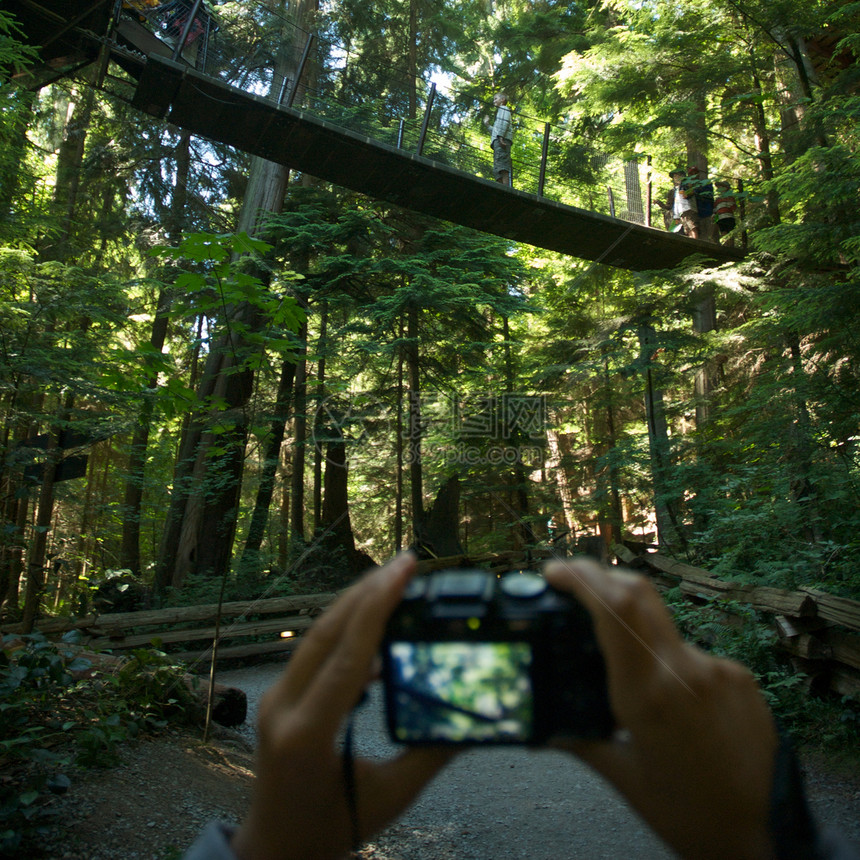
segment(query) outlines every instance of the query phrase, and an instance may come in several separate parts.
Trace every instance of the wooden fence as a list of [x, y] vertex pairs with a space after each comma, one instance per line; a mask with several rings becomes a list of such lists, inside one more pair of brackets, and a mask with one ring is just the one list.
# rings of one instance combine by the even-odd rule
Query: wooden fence
[[[204, 672], [210, 666], [213, 644], [218, 641], [217, 658], [218, 662], [277, 654], [292, 650], [303, 632], [336, 596], [333, 592], [243, 601], [226, 602], [221, 605], [211, 604], [121, 613], [90, 614], [77, 617], [45, 618], [36, 620], [35, 629], [50, 638], [58, 638], [70, 631], [78, 631], [80, 646], [89, 651], [107, 651], [118, 655], [136, 648], [155, 646], [164, 650], [177, 660], [187, 663], [191, 671]], [[522, 554], [510, 552], [466, 557], [438, 558], [419, 562], [418, 569], [421, 573], [469, 563], [498, 571], [509, 569], [522, 561]], [[0, 635], [22, 633], [20, 623], [0, 626]], [[546, 558], [551, 553], [544, 550], [534, 557]]]
[[802, 587], [795, 591], [763, 586], [756, 586], [712, 577], [708, 571], [685, 564], [657, 553], [648, 552], [637, 554], [626, 547], [615, 544], [613, 550], [621, 562], [648, 575], [660, 590], [678, 587], [692, 604], [713, 603], [727, 624], [733, 624], [733, 609], [738, 605], [750, 606], [758, 612], [762, 621], [773, 627], [778, 648], [787, 654], [796, 671], [805, 676], [809, 688], [818, 692], [827, 689], [860, 701], [860, 602], [832, 595], [820, 590]]
[[[624, 546], [614, 545], [613, 551], [621, 562], [648, 575], [659, 589], [678, 588], [692, 604], [712, 603], [726, 625], [739, 623], [731, 612], [740, 604], [752, 607], [775, 630], [777, 644], [814, 691], [829, 689], [860, 701], [860, 602], [806, 587], [794, 591], [721, 580], [702, 570], [653, 552], [636, 553]], [[271, 655], [291, 650], [316, 617], [337, 595], [326, 593], [223, 603], [220, 614], [217, 604], [113, 614], [38, 620], [36, 628], [49, 637], [58, 637], [69, 630], [78, 630], [84, 648], [118, 653], [155, 644], [199, 672], [208, 668], [216, 636], [218, 661]], [[526, 558], [518, 552], [442, 558], [419, 562], [419, 573], [469, 564], [498, 572], [532, 566], [553, 555], [551, 550], [536, 550]], [[0, 633], [20, 633], [20, 625], [5, 625]]]

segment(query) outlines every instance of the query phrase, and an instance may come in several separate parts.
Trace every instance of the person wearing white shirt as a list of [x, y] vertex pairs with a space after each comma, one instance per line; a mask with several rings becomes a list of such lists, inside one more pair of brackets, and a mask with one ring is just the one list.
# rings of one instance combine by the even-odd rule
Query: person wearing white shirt
[[512, 161], [511, 157], [512, 135], [512, 114], [510, 109], [507, 105], [508, 98], [505, 93], [498, 93], [493, 97], [493, 102], [497, 109], [495, 120], [491, 132], [491, 144], [494, 156], [493, 165], [493, 172], [497, 182], [508, 186], [512, 186]]

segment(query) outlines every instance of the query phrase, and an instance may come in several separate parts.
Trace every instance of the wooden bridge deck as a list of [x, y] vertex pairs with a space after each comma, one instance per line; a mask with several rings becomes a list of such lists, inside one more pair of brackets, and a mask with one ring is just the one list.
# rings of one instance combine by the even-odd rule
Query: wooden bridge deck
[[[170, 52], [149, 31], [130, 19], [119, 22], [114, 35], [146, 56], [145, 60], [113, 43], [114, 57], [138, 82], [132, 103], [140, 110], [197, 134], [382, 200], [485, 232], [580, 258], [635, 271], [673, 268], [692, 255], [701, 255], [705, 263], [740, 261], [745, 254], [740, 249], [718, 246], [565, 204], [496, 183], [343, 128], [305, 111], [278, 105], [271, 100], [250, 94], [162, 55]], [[30, 42], [40, 47], [45, 68], [71, 70], [97, 57], [105, 42], [96, 35], [107, 30], [113, 3], [108, 0], [7, 0], [10, 10], [17, 15]]]
[[743, 252], [609, 217], [502, 186], [339, 127], [303, 111], [278, 106], [270, 100], [244, 92], [173, 61], [150, 55], [141, 74], [133, 103], [137, 108], [195, 133], [379, 199], [492, 234], [581, 258], [635, 271], [672, 268], [693, 254], [700, 254], [713, 263], [742, 260]]

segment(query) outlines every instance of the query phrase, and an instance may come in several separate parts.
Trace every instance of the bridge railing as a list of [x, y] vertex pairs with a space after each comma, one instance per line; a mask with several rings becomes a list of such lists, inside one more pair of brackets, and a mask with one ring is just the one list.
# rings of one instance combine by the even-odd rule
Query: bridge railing
[[[495, 113], [486, 83], [437, 73], [435, 83], [413, 75], [388, 59], [376, 63], [358, 56], [333, 27], [312, 34], [258, 1], [217, 8], [217, 24], [208, 35], [205, 50], [198, 52], [198, 69], [244, 91], [304, 111], [346, 129], [477, 176], [492, 180], [492, 155], [489, 132]], [[513, 187], [570, 205], [640, 223], [651, 224], [648, 210], [650, 171], [646, 162], [627, 161], [604, 154], [577, 137], [572, 127], [519, 113], [513, 106]]]

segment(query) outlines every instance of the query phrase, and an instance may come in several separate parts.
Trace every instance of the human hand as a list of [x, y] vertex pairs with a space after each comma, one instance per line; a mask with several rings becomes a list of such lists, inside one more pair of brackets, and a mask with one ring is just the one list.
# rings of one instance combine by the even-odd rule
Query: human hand
[[[290, 660], [286, 670], [261, 699], [258, 721], [257, 775], [249, 814], [232, 839], [233, 852], [242, 860], [325, 860], [346, 855], [353, 841], [352, 821], [347, 801], [341, 756], [335, 745], [336, 735], [372, 677], [372, 668], [388, 618], [400, 600], [404, 588], [415, 569], [415, 557], [407, 552], [368, 574], [344, 594], [316, 621]], [[414, 748], [388, 761], [355, 760], [355, 798], [361, 839], [367, 839], [401, 813], [453, 755], [450, 749]]]
[[768, 824], [777, 738], [773, 719], [750, 671], [735, 662], [712, 657], [681, 639], [660, 596], [643, 577], [580, 560], [571, 563], [551, 562], [544, 573], [554, 587], [573, 593], [593, 616], [596, 635], [606, 661], [610, 701], [620, 731], [609, 741], [558, 741], [553, 744], [571, 750], [613, 783], [648, 823], [683, 858], [771, 858], [773, 853]]

